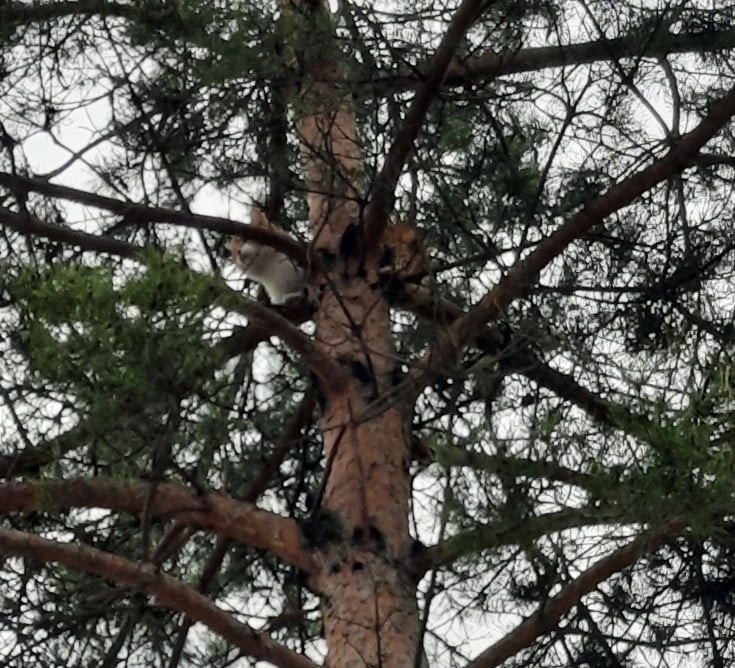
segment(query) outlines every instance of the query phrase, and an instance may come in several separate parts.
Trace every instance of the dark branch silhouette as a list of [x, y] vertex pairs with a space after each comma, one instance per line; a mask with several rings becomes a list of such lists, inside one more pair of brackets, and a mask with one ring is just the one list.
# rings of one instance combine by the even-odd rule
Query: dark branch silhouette
[[[216, 216], [201, 215], [162, 207], [151, 207], [92, 193], [67, 186], [51, 183], [43, 179], [23, 177], [0, 171], [0, 184], [15, 193], [35, 192], [73, 202], [90, 206], [123, 216], [123, 222], [114, 226], [117, 229], [138, 224], [157, 223], [165, 223], [199, 230], [206, 229], [224, 234], [238, 235], [245, 239], [250, 239], [277, 249], [303, 265], [306, 260], [306, 252], [302, 245], [287, 234], [278, 230], [262, 228]], [[110, 237], [86, 235], [100, 240], [97, 244], [104, 244], [103, 240]], [[53, 238], [50, 233], [32, 232]], [[122, 251], [109, 250], [115, 254], [122, 255]], [[55, 226], [47, 226], [53, 229], [64, 230]], [[105, 250], [105, 248], [93, 249], [89, 250]], [[121, 249], [120, 245], [111, 247]], [[118, 240], [110, 239], [113, 244]], [[0, 223], [7, 224], [1, 218]], [[69, 243], [74, 243], [72, 236]]]
[[383, 167], [373, 183], [372, 195], [365, 214], [364, 230], [367, 248], [378, 248], [377, 241], [381, 235], [394, 204], [394, 191], [406, 160], [422, 127], [430, 105], [438, 93], [452, 57], [466, 31], [477, 18], [482, 7], [485, 3], [481, 0], [464, 0], [453, 17], [442, 40], [428, 66], [425, 78], [419, 86], [386, 157]]

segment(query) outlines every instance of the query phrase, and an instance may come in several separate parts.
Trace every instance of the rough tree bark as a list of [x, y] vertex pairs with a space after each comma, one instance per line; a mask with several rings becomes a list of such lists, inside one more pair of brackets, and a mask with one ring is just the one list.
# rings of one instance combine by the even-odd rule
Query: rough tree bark
[[[322, 596], [328, 667], [339, 668], [365, 667], [400, 668], [419, 665], [421, 634], [416, 599], [416, 573], [411, 571], [411, 540], [408, 523], [409, 499], [409, 422], [413, 392], [405, 392], [390, 401], [381, 400], [394, 393], [398, 370], [391, 332], [389, 304], [377, 280], [378, 244], [392, 206], [395, 183], [430, 102], [446, 73], [455, 46], [478, 13], [478, 3], [465, 0], [458, 9], [429, 68], [424, 87], [419, 89], [372, 190], [373, 198], [362, 206], [361, 159], [355, 119], [348, 102], [348, 91], [340, 89], [341, 73], [338, 53], [325, 26], [325, 8], [319, 0], [294, 0], [283, 8], [304, 17], [320, 49], [306, 49], [300, 56], [310, 79], [293, 102], [300, 115], [298, 126], [301, 136], [312, 242], [310, 253], [314, 291], [319, 297], [315, 320], [317, 345], [343, 372], [332, 382], [321, 378], [323, 445], [328, 464], [322, 519], [335, 527], [327, 542], [320, 545], [321, 567], [310, 583]], [[494, 290], [473, 312], [455, 322], [443, 347], [453, 356], [459, 343], [476, 334], [500, 307]], [[690, 149], [688, 142], [700, 147], [711, 133], [706, 122], [667, 158], [676, 163]], [[711, 125], [716, 129], [732, 112], [727, 97], [716, 109]], [[518, 291], [523, 283], [516, 275], [531, 270], [524, 262], [505, 281]], [[586, 211], [579, 215], [599, 222], [608, 212]], [[636, 176], [639, 187], [651, 187], [647, 179]]]
[[328, 649], [327, 666], [345, 668], [369, 666], [396, 667], [414, 666], [420, 635], [415, 579], [409, 568], [412, 542], [408, 522], [410, 489], [408, 471], [409, 444], [406, 420], [410, 417], [409, 407], [398, 400], [381, 404], [378, 400], [390, 393], [396, 379], [397, 361], [391, 333], [389, 304], [377, 281], [377, 254], [361, 246], [363, 213], [360, 201], [362, 165], [354, 115], [348, 104], [348, 90], [339, 90], [340, 68], [337, 54], [324, 30], [326, 12], [321, 2], [293, 3], [291, 10], [305, 14], [311, 29], [319, 32], [320, 49], [303, 54], [310, 81], [299, 93], [297, 107], [303, 111], [298, 123], [301, 136], [312, 240], [311, 253], [315, 291], [321, 296], [315, 317], [316, 339], [325, 354], [345, 370], [341, 382], [321, 383], [323, 444], [328, 467], [323, 506], [324, 522], [332, 522], [337, 530], [329, 545], [321, 545], [322, 568], [311, 584], [323, 597], [324, 630]]
[[[416, 313], [429, 313], [446, 330], [403, 387], [412, 391], [396, 393], [401, 376], [391, 330], [390, 305], [377, 278], [380, 237], [390, 211], [395, 183], [430, 102], [442, 81], [455, 81], [567, 62], [572, 56], [585, 63], [600, 57], [596, 44], [558, 53], [555, 61], [544, 48], [507, 58], [494, 55], [462, 65], [450, 62], [454, 48], [482, 3], [463, 0], [422, 82], [367, 202], [359, 140], [337, 48], [331, 41], [329, 18], [323, 0], [280, 0], [284, 16], [305, 33], [293, 33], [291, 48], [306, 76], [301, 90], [291, 92], [289, 102], [298, 120], [312, 240], [308, 255], [313, 293], [317, 298], [314, 339], [304, 336], [285, 318], [260, 305], [232, 303], [250, 318], [249, 331], [222, 344], [236, 351], [251, 347], [274, 332], [312, 369], [321, 402], [321, 427], [327, 474], [317, 531], [302, 537], [295, 522], [215, 494], [195, 494], [172, 485], [158, 484], [149, 499], [148, 485], [120, 487], [109, 481], [68, 481], [63, 484], [8, 483], [0, 486], [0, 512], [27, 512], [35, 508], [100, 507], [140, 513], [147, 504], [149, 513], [173, 518], [190, 528], [212, 530], [222, 538], [261, 548], [299, 569], [323, 601], [324, 632], [330, 668], [414, 668], [422, 663], [421, 628], [416, 599], [416, 578], [461, 556], [468, 542], [460, 536], [415, 555], [409, 528], [410, 478], [410, 418], [416, 393], [430, 381], [433, 360], [455, 356], [459, 347], [476, 338], [480, 349], [488, 325], [534, 276], [576, 238], [645, 191], [694, 162], [701, 147], [735, 112], [735, 89], [711, 108], [708, 116], [667, 155], [595, 199], [507, 273], [506, 277], [468, 313], [452, 304], [443, 305], [438, 318], [437, 304], [415, 286], [401, 296]], [[314, 665], [246, 626], [227, 622], [226, 615], [191, 589], [150, 569], [89, 549], [75, 548], [10, 531], [0, 532], [0, 546], [7, 553], [40, 556], [141, 589], [194, 620], [200, 620], [252, 656], [284, 666]], [[681, 530], [685, 524], [677, 518], [594, 564], [503, 640], [488, 648], [471, 665], [479, 668], [496, 665], [543, 634], [592, 588]], [[268, 243], [297, 259], [304, 259], [304, 249], [284, 234], [245, 227], [227, 220], [141, 206], [18, 175], [0, 173], [0, 184], [18, 193], [39, 192], [124, 215], [127, 221], [162, 221], [232, 233]], [[608, 424], [611, 407], [562, 373], [545, 367], [522, 349], [508, 356], [507, 363]], [[119, 240], [69, 230], [0, 208], [0, 226], [134, 259], [142, 249]], [[0, 458], [0, 469], [6, 476], [46, 462], [67, 446], [61, 441], [22, 458]], [[558, 528], [549, 514], [540, 519], [538, 533], [575, 526], [575, 519], [560, 512]], [[622, 55], [635, 46], [633, 39], [609, 42]], [[496, 543], [494, 527], [485, 540], [489, 547]], [[579, 475], [559, 467], [556, 477]], [[678, 39], [673, 47], [687, 48], [690, 42]], [[126, 16], [126, 5], [113, 5], [114, 10]], [[41, 6], [44, 14], [64, 8]]]

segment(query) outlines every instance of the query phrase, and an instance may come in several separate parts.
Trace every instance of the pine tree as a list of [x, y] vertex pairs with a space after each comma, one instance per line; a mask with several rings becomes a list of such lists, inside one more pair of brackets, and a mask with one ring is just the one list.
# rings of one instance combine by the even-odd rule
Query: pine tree
[[[735, 180], [735, 16], [731, 7], [690, 0], [635, 2], [535, 0], [364, 3], [303, 0], [252, 2], [62, 0], [0, 5], [0, 448], [1, 660], [8, 666], [86, 665], [352, 667], [680, 665], [683, 658], [722, 667], [733, 662], [735, 602], [732, 417], [735, 388], [732, 200]], [[305, 270], [304, 295], [279, 305], [235, 267], [226, 248], [230, 234], [274, 249]], [[275, 225], [271, 228], [247, 225], [253, 207]]]

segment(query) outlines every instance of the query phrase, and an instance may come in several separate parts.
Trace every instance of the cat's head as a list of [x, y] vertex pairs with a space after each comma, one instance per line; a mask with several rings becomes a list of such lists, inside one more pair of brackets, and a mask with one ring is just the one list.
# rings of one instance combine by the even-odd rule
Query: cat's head
[[[245, 240], [239, 236], [234, 236], [230, 238], [229, 249], [233, 259], [236, 264], [246, 271], [249, 269], [257, 268], [260, 262], [267, 259], [276, 252], [272, 249], [252, 240]], [[256, 207], [251, 207], [251, 225], [264, 229], [274, 229], [274, 227], [267, 218], [264, 212], [260, 209]]]

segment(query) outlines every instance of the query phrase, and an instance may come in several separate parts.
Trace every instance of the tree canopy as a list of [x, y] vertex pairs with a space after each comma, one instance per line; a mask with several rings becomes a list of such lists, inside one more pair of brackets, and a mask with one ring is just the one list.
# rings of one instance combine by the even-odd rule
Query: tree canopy
[[[0, 5], [0, 659], [3, 665], [397, 667], [583, 666], [728, 665], [735, 661], [734, 425], [735, 395], [735, 3], [694, 0], [507, 0], [417, 1], [227, 0], [44, 0]], [[305, 268], [309, 284], [303, 297], [278, 306], [234, 266], [226, 246], [230, 234], [273, 248]], [[390, 231], [416, 235], [429, 260], [412, 274], [398, 272]], [[252, 207], [262, 208], [274, 229], [247, 225]]]

